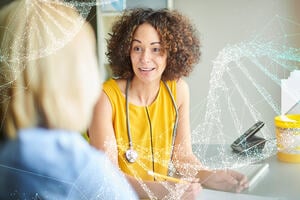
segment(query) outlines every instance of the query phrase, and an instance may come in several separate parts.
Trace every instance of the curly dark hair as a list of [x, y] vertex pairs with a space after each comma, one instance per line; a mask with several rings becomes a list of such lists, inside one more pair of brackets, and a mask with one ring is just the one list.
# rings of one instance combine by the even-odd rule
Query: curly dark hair
[[189, 19], [178, 12], [179, 11], [164, 9], [155, 10], [148, 8], [137, 8], [133, 9], [125, 10], [123, 14], [112, 26], [112, 32], [109, 36], [107, 49], [108, 49], [106, 54], [112, 71], [113, 76], [126, 79], [133, 77], [134, 73], [132, 67], [130, 56], [130, 51], [133, 34], [138, 26], [144, 23], [148, 23], [156, 29], [160, 37], [162, 48], [167, 54], [167, 65], [165, 70], [162, 75], [162, 80], [174, 80], [184, 76], [188, 76], [192, 70], [194, 66], [199, 60], [201, 54], [200, 51], [200, 43], [197, 31], [191, 23]]

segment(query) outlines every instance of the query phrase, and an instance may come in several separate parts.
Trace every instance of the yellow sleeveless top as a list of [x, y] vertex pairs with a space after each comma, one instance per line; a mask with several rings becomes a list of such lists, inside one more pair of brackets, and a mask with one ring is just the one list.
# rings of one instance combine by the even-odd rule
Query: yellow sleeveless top
[[[153, 103], [148, 106], [138, 106], [134, 105], [129, 102], [129, 109], [130, 129], [133, 147], [134, 150], [138, 152], [138, 158], [134, 163], [130, 163], [126, 160], [125, 153], [129, 147], [129, 142], [126, 123], [126, 114], [125, 97], [121, 92], [115, 80], [111, 79], [103, 83], [103, 90], [109, 98], [112, 108], [112, 120], [118, 148], [118, 158], [119, 166], [123, 172], [143, 180], [156, 180], [151, 176], [147, 174], [148, 170], [165, 175], [168, 173], [168, 166], [171, 159], [172, 143], [172, 137], [175, 120], [176, 112], [169, 93], [163, 82], [161, 81], [158, 95]], [[167, 84], [175, 100], [176, 100], [176, 81], [166, 81]]]

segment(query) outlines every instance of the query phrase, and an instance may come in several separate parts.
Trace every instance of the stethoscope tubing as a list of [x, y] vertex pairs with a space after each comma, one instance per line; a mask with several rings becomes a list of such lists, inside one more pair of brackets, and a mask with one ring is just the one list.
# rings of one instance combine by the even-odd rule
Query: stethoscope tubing
[[[133, 163], [136, 161], [138, 155], [136, 151], [134, 150], [131, 135], [130, 128], [129, 109], [129, 103], [128, 98], [130, 82], [130, 79], [128, 79], [126, 84], [125, 95], [126, 114], [126, 124], [127, 132], [129, 143], [129, 149], [127, 150], [125, 155], [128, 162]], [[170, 89], [164, 80], [163, 82], [169, 94], [172, 101], [173, 106], [175, 110], [175, 121], [172, 134], [172, 138], [171, 155], [171, 159], [172, 157], [176, 134], [178, 123], [178, 109], [173, 95]]]

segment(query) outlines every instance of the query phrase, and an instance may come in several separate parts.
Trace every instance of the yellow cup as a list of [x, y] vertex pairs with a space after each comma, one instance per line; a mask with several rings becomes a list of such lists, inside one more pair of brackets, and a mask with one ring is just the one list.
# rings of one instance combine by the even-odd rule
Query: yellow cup
[[284, 115], [276, 116], [275, 119], [276, 134], [277, 144], [277, 150], [278, 148], [277, 156], [278, 160], [285, 162], [295, 163], [299, 163], [300, 161], [300, 114], [292, 114], [290, 115]]

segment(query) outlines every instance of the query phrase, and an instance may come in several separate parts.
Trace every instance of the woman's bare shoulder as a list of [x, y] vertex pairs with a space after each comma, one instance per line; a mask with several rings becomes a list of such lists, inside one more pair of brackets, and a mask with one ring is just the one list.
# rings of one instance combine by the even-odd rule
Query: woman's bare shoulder
[[177, 80], [177, 100], [178, 106], [180, 106], [186, 102], [187, 101], [189, 101], [189, 88], [188, 83], [184, 80], [180, 78], [180, 79]]
[[177, 90], [179, 93], [189, 90], [189, 88], [188, 84], [184, 79], [180, 78], [177, 80]]

